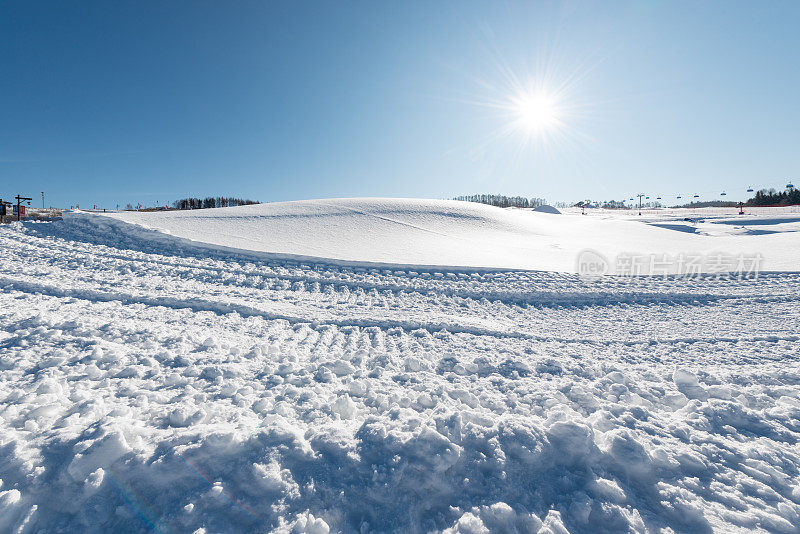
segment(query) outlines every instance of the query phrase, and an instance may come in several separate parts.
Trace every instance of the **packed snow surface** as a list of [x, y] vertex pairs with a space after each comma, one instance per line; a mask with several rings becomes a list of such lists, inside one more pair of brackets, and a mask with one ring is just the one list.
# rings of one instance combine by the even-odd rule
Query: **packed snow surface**
[[[552, 241], [559, 224], [577, 236], [594, 230], [578, 216], [518, 213], [535, 221], [529, 224], [504, 211], [468, 207], [451, 219], [425, 211], [427, 224], [411, 224], [412, 216], [354, 201], [346, 205], [373, 206], [367, 215], [343, 215], [341, 204], [305, 203], [307, 215], [270, 217], [276, 206], [121, 217], [178, 234], [178, 238], [105, 217], [77, 214], [60, 221], [17, 223], [0, 227], [3, 266], [0, 279], [0, 532], [543, 532], [798, 532], [800, 528], [800, 273], [767, 271], [757, 276], [612, 276], [585, 278], [565, 273], [456, 267], [353, 266], [343, 260], [430, 264], [433, 244], [447, 242], [464, 223], [504, 238], [496, 253], [515, 250], [508, 235]], [[692, 233], [609, 219], [608, 225], [637, 234], [692, 239]], [[188, 238], [228, 248], [247, 241], [246, 225], [260, 228], [244, 251], [199, 245]], [[774, 240], [775, 235], [728, 234], [718, 223], [722, 239]], [[330, 255], [338, 261], [289, 259], [276, 254]], [[464, 246], [442, 251], [452, 260], [469, 253]], [[370, 226], [377, 228], [370, 238], [358, 234]], [[476, 252], [475, 264], [492, 258]], [[378, 240], [395, 235], [393, 247]]]
[[755, 231], [743, 224], [754, 217], [721, 225], [718, 221], [679, 221], [675, 224], [658, 225], [667, 221], [650, 218], [645, 222], [620, 218], [612, 213], [605, 216], [583, 216], [578, 213], [559, 215], [528, 210], [506, 209], [460, 201], [407, 199], [333, 199], [273, 203], [238, 207], [188, 211], [126, 212], [105, 214], [112, 218], [196, 242], [269, 254], [273, 257], [318, 258], [379, 264], [526, 269], [574, 272], [578, 253], [588, 248], [602, 251], [609, 259], [623, 253], [678, 255], [682, 253], [712, 254], [721, 250], [731, 255], [763, 253], [765, 270], [800, 270], [800, 218], [796, 216], [781, 225], [758, 225]]

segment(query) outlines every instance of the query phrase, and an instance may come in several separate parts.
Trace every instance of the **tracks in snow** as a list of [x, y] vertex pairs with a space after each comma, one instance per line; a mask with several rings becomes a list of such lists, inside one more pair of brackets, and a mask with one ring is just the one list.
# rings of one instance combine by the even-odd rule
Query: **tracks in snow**
[[[152, 240], [76, 221], [0, 227], [0, 247], [6, 254], [0, 281], [0, 443], [9, 460], [0, 464], [4, 487], [19, 492], [18, 504], [6, 516], [17, 525], [33, 509], [38, 529], [146, 531], [136, 518], [120, 515], [125, 506], [115, 486], [96, 482], [104, 470], [147, 497], [160, 530], [191, 531], [204, 526], [216, 531], [259, 531], [289, 523], [308, 510], [328, 518], [334, 530], [431, 531], [451, 526], [466, 509], [500, 502], [543, 518], [556, 509], [573, 532], [633, 530], [635, 513], [652, 531], [667, 526], [677, 531], [732, 530], [736, 527], [786, 531], [798, 525], [793, 490], [798, 479], [798, 351], [800, 274], [768, 273], [757, 279], [603, 278], [591, 283], [566, 274], [452, 269], [368, 268], [264, 259], [158, 239]], [[219, 504], [219, 488], [226, 494], [255, 513]], [[575, 511], [576, 502], [587, 502], [590, 512]], [[195, 470], [210, 474], [199, 481]]]
[[[757, 280], [729, 278], [609, 277], [592, 282], [560, 273], [432, 270], [359, 268], [291, 261], [257, 261], [230, 253], [212, 252], [207, 259], [196, 250], [173, 250], [161, 243], [142, 242], [128, 236], [121, 240], [127, 246], [109, 247], [107, 235], [86, 225], [59, 222], [8, 227], [0, 233], [0, 242], [10, 258], [0, 282], [7, 289], [95, 301], [113, 301], [251, 316], [302, 323], [369, 328], [438, 331], [541, 341], [649, 343], [716, 340], [795, 339], [797, 320], [786, 321], [779, 313], [795, 309], [800, 298], [800, 275], [789, 273], [765, 273]], [[766, 315], [759, 311], [766, 302], [777, 312]]]

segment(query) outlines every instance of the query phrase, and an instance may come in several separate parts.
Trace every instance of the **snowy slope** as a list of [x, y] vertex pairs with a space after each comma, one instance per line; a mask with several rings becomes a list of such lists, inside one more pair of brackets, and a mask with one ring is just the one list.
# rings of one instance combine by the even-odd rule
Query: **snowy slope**
[[[0, 294], [0, 532], [488, 532], [797, 532], [800, 528], [800, 273], [766, 273], [758, 277], [606, 277], [588, 280], [564, 273], [456, 268], [371, 268], [259, 258], [244, 252], [206, 249], [103, 217], [81, 215], [54, 222], [0, 226], [0, 247], [4, 252]], [[343, 239], [330, 244], [310, 230], [283, 253], [328, 254], [350, 246], [337, 257], [351, 259], [357, 248]], [[188, 215], [205, 218], [206, 239], [222, 241], [248, 221], [219, 210]], [[504, 211], [470, 207], [479, 223], [499, 235], [524, 235]], [[383, 224], [375, 215], [346, 215], [346, 222], [361, 216], [358, 231]], [[687, 233], [630, 222], [643, 232], [687, 237]], [[382, 258], [413, 262], [414, 242], [397, 242], [404, 256]], [[426, 208], [428, 220], [442, 230], [449, 220]], [[278, 218], [284, 229], [309, 224], [288, 217]], [[575, 216], [569, 224], [592, 230]]]
[[[600, 251], [609, 258], [625, 253], [650, 254], [709, 254], [720, 251], [730, 254], [764, 254], [763, 268], [771, 270], [800, 270], [800, 224], [795, 222], [767, 228], [762, 224], [755, 233], [733, 224], [681, 222], [676, 225], [664, 227], [609, 215], [605, 217], [586, 217], [576, 214], [557, 215], [453, 201], [404, 199], [333, 199], [274, 203], [240, 207], [187, 211], [113, 213], [106, 216], [201, 243], [273, 254], [279, 256], [309, 257], [385, 264], [506, 268], [574, 272], [578, 253], [588, 248]], [[648, 223], [659, 222], [650, 217]]]

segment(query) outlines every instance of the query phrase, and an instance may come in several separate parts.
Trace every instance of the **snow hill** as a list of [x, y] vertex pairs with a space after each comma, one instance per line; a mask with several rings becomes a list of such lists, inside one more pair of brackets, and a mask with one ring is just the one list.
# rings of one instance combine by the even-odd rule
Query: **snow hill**
[[800, 224], [797, 217], [769, 220], [751, 216], [741, 221], [726, 219], [703, 222], [672, 221], [649, 217], [648, 222], [620, 218], [611, 212], [602, 217], [571, 214], [560, 215], [515, 209], [505, 209], [458, 201], [410, 199], [333, 199], [286, 202], [191, 211], [127, 212], [104, 214], [108, 217], [202, 244], [253, 251], [277, 258], [321, 258], [346, 262], [398, 265], [503, 268], [574, 272], [578, 253], [587, 248], [599, 251], [609, 259], [623, 253], [650, 254], [710, 254], [720, 251], [730, 254], [763, 254], [763, 269], [784, 271], [800, 269]]

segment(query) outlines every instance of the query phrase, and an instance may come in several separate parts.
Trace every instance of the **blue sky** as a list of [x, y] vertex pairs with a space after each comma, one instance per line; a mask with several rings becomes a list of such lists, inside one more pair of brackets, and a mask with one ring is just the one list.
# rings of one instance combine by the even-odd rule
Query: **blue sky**
[[[725, 189], [731, 199], [745, 198], [745, 187], [781, 186], [789, 180], [800, 181], [800, 31], [800, 2], [670, 2], [636, 0], [612, 2], [147, 2], [0, 2], [0, 197], [21, 193], [39, 199], [44, 189], [48, 204], [111, 207], [129, 202], [153, 205], [185, 196], [232, 195], [269, 201], [354, 196], [448, 197], [484, 192], [543, 197], [549, 200], [620, 199], [642, 192], [667, 198], [697, 193], [714, 200]], [[547, 92], [559, 124], [525, 142], [527, 132], [516, 126], [513, 101], [521, 86]]]

